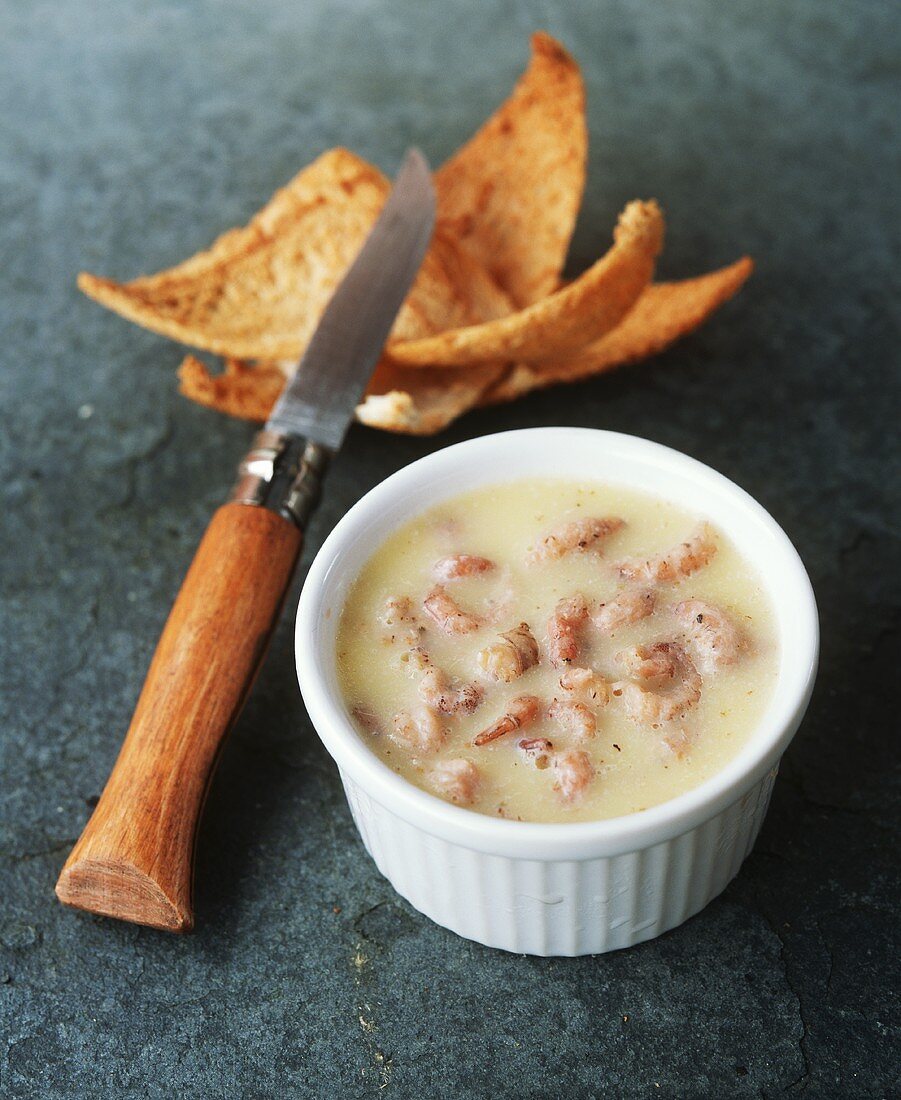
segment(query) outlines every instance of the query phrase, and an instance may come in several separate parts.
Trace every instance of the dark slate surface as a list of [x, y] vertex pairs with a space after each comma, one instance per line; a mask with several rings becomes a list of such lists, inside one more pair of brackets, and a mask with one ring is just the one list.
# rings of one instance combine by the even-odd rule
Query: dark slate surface
[[[227, 2], [37, 1], [0, 8], [0, 164], [3, 615], [0, 703], [0, 1093], [5, 1097], [444, 1096], [883, 1097], [898, 1093], [896, 1035], [897, 772], [893, 773], [899, 652], [897, 323], [898, 39], [890, 3], [584, 3]], [[248, 215], [315, 153], [342, 142], [390, 170], [411, 141], [440, 162], [502, 98], [525, 59], [527, 32], [542, 25], [562, 36], [584, 64], [590, 94], [591, 178], [571, 262], [576, 271], [604, 248], [615, 213], [627, 197], [657, 195], [671, 216], [664, 275], [684, 276], [753, 252], [760, 270], [743, 295], [702, 332], [650, 365], [469, 417], [439, 440], [396, 439], [354, 428], [306, 547], [310, 555], [339, 516], [378, 479], [436, 446], [498, 429], [552, 423], [612, 427], [672, 444], [712, 464], [754, 493], [788, 529], [811, 570], [822, 610], [823, 669], [809, 717], [787, 755], [761, 839], [736, 881], [700, 916], [658, 941], [612, 957], [545, 961], [507, 956], [463, 941], [420, 918], [379, 877], [357, 841], [334, 769], [311, 731], [293, 681], [288, 621], [222, 763], [204, 825], [197, 883], [198, 933], [183, 939], [65, 912], [53, 899], [54, 879], [106, 778], [164, 617], [207, 518], [221, 497], [250, 433], [178, 398], [172, 376], [181, 351], [80, 298], [73, 277], [81, 267], [121, 277], [171, 264]]]

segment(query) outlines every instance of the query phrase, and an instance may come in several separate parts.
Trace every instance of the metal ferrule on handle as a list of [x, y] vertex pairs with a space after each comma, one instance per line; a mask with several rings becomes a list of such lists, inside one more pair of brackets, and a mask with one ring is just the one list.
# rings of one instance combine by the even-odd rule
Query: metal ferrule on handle
[[239, 466], [238, 477], [229, 500], [233, 502], [264, 507], [281, 515], [302, 529], [319, 500], [322, 479], [331, 457], [331, 451], [321, 444], [306, 441], [299, 437], [265, 429], [256, 434], [252, 447]]

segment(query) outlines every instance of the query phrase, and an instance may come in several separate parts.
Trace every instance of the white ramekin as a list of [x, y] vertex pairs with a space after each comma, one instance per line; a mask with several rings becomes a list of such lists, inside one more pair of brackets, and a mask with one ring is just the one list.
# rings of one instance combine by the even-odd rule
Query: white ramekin
[[[441, 450], [397, 472], [362, 498], [333, 529], [312, 565], [300, 599], [296, 630], [296, 654], [299, 682], [312, 723], [337, 764], [356, 826], [377, 867], [413, 906], [439, 924], [486, 945], [534, 955], [581, 955], [623, 948], [661, 934], [691, 917], [726, 887], [749, 852], [764, 818], [779, 760], [807, 709], [819, 652], [815, 599], [805, 569], [786, 535], [762, 507], [725, 477], [683, 454], [643, 439], [605, 431], [569, 428], [537, 428], [482, 437]], [[366, 746], [354, 728], [340, 696], [335, 665], [336, 628], [347, 590], [371, 554], [391, 531], [434, 503], [475, 487], [537, 475], [602, 481], [644, 489], [706, 516], [757, 564], [775, 607], [781, 656], [774, 696], [746, 747], [723, 770], [692, 791], [651, 809], [611, 820], [565, 824], [524, 823], [488, 817], [450, 804], [411, 785], [382, 763]]]

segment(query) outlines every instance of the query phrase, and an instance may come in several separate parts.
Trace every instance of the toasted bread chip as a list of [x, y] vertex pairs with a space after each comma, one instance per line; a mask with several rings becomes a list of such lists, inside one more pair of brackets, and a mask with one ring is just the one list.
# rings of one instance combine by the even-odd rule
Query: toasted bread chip
[[[473, 367], [466, 371], [405, 369], [383, 361], [376, 369], [368, 389], [369, 395], [357, 411], [357, 418], [366, 424], [399, 432], [427, 435], [438, 431], [476, 403], [484, 391], [503, 374], [504, 364]], [[435, 237], [429, 255], [439, 267], [442, 278], [414, 288], [404, 307], [407, 332], [421, 336], [440, 330], [449, 305], [474, 321], [487, 320], [510, 312], [511, 302], [475, 259], [440, 232]], [[179, 369], [180, 392], [201, 404], [240, 418], [262, 421], [268, 416], [293, 367], [290, 359], [251, 364], [229, 357], [223, 373], [215, 375], [195, 356], [187, 356]]]
[[285, 374], [276, 364], [261, 364], [251, 365], [235, 359], [226, 359], [224, 373], [214, 376], [202, 361], [192, 355], [187, 355], [178, 370], [180, 392], [197, 403], [234, 417], [255, 421], [264, 421], [268, 416], [285, 383]]
[[[587, 141], [582, 80], [577, 64], [553, 38], [541, 32], [532, 37], [532, 60], [507, 101], [437, 173], [438, 225], [429, 253], [397, 318], [384, 355], [355, 414], [364, 423], [391, 431], [426, 434], [438, 431], [472, 406], [510, 400], [535, 388], [576, 379], [651, 355], [701, 324], [714, 309], [738, 290], [753, 269], [750, 259], [690, 281], [650, 285], [664, 228], [656, 203], [630, 203], [620, 220], [613, 249], [586, 273], [562, 289], [560, 276], [584, 188]], [[82, 273], [78, 284], [88, 295], [144, 327], [226, 357], [224, 372], [215, 374], [190, 354], [179, 370], [181, 392], [202, 404], [243, 419], [265, 420], [316, 326], [324, 309], [383, 206], [390, 184], [375, 168], [346, 150], [335, 148], [304, 169], [244, 227], [227, 231], [208, 249], [163, 272], [122, 284]]]
[[368, 395], [356, 411], [356, 419], [369, 426], [406, 434], [428, 435], [438, 432], [462, 414], [478, 404], [483, 394], [503, 376], [505, 364], [480, 365], [463, 370], [452, 368], [401, 368], [384, 360], [375, 371]]
[[[325, 153], [273, 197], [245, 228], [228, 231], [208, 250], [169, 270], [123, 284], [82, 273], [78, 284], [89, 296], [138, 324], [191, 345], [231, 357], [265, 360], [296, 359], [307, 343], [334, 290], [361, 247], [388, 194], [390, 184], [375, 168], [346, 150], [338, 149]], [[392, 331], [396, 339], [415, 339], [451, 327], [476, 323], [511, 310], [510, 301], [481, 267], [445, 233], [438, 233]]]
[[512, 400], [532, 390], [564, 382], [573, 382], [618, 366], [644, 359], [663, 350], [698, 327], [722, 304], [736, 294], [753, 271], [753, 261], [747, 256], [732, 265], [693, 279], [652, 285], [647, 288], [631, 311], [617, 328], [574, 355], [545, 363], [523, 364], [511, 368], [504, 377], [483, 394], [480, 404], [493, 404]]
[[[735, 294], [753, 271], [753, 262], [748, 256], [727, 267], [690, 280], [651, 285], [621, 325], [577, 355], [547, 364], [519, 365], [504, 373], [504, 368], [496, 365], [473, 367], [463, 370], [451, 368], [402, 368], [383, 362], [375, 373], [369, 396], [357, 410], [357, 419], [371, 426], [390, 431], [413, 434], [431, 434], [443, 428], [474, 405], [486, 405], [510, 401], [530, 391], [563, 382], [571, 382], [651, 356], [700, 326], [717, 308]], [[224, 375], [212, 378], [200, 361], [188, 356], [181, 369], [182, 391], [197, 401], [236, 416], [265, 420], [281, 386], [283, 376], [276, 366], [264, 364], [251, 368], [241, 364], [229, 364]]]
[[651, 280], [656, 258], [662, 247], [664, 224], [662, 213], [655, 202], [632, 201], [623, 210], [615, 230], [613, 247], [590, 269], [562, 289], [523, 310], [480, 325], [447, 331], [417, 341], [388, 344], [388, 357], [396, 363], [407, 366], [467, 366], [473, 363], [507, 359], [539, 361], [578, 350], [613, 329], [627, 314]]
[[[356, 411], [356, 419], [370, 426], [399, 433], [424, 435], [437, 433], [477, 403], [484, 392], [503, 375], [503, 365], [472, 368], [464, 372], [455, 369], [409, 370], [383, 363], [377, 368], [367, 396]], [[259, 422], [267, 420], [288, 376], [279, 364], [262, 362], [253, 364], [234, 359], [226, 359], [224, 372], [215, 375], [197, 356], [187, 355], [178, 370], [181, 393], [197, 403], [233, 417]]]
[[439, 218], [475, 255], [520, 308], [531, 304], [557, 289], [584, 188], [587, 141], [584, 88], [578, 65], [555, 39], [540, 31], [532, 37], [532, 59], [508, 100], [436, 174]]

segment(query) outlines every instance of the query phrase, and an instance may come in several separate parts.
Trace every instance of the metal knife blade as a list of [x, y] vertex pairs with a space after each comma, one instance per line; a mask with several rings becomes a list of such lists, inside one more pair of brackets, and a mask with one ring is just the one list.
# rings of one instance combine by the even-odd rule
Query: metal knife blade
[[417, 149], [408, 150], [388, 199], [363, 246], [332, 297], [291, 380], [281, 394], [266, 425], [267, 430], [299, 436], [334, 450], [338, 450], [397, 314], [422, 263], [432, 236], [435, 217], [435, 197], [427, 161]]

